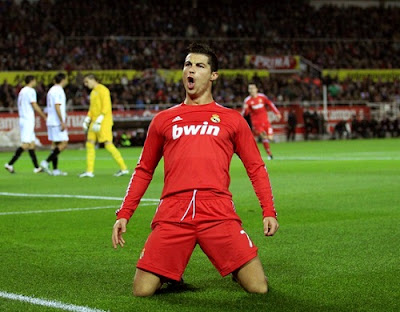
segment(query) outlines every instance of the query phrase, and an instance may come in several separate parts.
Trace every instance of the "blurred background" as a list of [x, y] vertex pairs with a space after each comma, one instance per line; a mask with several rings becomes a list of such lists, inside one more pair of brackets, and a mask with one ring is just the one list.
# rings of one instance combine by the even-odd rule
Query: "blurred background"
[[[86, 1], [60, 0], [0, 0], [0, 146], [17, 146], [19, 142], [16, 99], [26, 74], [34, 74], [38, 81], [38, 104], [45, 107], [45, 96], [55, 74], [62, 71], [68, 74], [69, 83], [66, 88], [70, 139], [73, 144], [83, 142], [85, 138], [81, 125], [89, 104], [89, 91], [83, 86], [82, 77], [86, 72], [93, 72], [109, 87], [112, 95], [114, 117], [114, 140], [118, 146], [131, 146], [143, 144], [149, 122], [156, 112], [179, 103], [184, 99], [184, 90], [180, 77], [187, 46], [194, 41], [207, 42], [217, 53], [220, 63], [220, 77], [212, 90], [215, 100], [222, 105], [241, 110], [249, 82], [253, 81], [277, 106], [283, 117], [280, 121], [270, 112], [276, 141], [285, 141], [289, 115], [295, 116], [297, 140], [385, 138], [399, 136], [400, 102], [400, 2], [379, 0], [327, 1], [296, 0], [264, 1], [187, 1], [183, 0], [157, 1], [114, 1], [108, 0]], [[48, 144], [45, 124], [37, 117], [36, 134], [43, 144]]]

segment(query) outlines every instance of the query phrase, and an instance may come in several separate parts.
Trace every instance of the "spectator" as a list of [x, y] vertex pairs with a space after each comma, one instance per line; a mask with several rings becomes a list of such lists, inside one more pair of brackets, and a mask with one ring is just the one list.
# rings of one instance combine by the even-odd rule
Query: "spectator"
[[294, 109], [291, 109], [288, 115], [287, 128], [287, 141], [295, 141], [296, 132], [297, 120], [296, 113]]

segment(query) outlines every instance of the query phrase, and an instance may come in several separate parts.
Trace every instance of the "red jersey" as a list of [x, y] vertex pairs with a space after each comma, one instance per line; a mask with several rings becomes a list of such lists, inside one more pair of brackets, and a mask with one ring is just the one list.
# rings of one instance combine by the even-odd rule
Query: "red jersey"
[[251, 121], [254, 123], [269, 123], [268, 115], [266, 107], [267, 105], [275, 114], [279, 115], [279, 111], [274, 104], [265, 94], [261, 93], [257, 93], [256, 97], [249, 96], [244, 99], [245, 108], [244, 115], [250, 114]]
[[266, 168], [250, 129], [244, 118], [237, 111], [223, 107], [213, 102], [205, 105], [192, 105], [180, 104], [157, 114], [153, 119], [149, 127], [148, 135], [143, 148], [141, 157], [134, 171], [121, 207], [117, 212], [117, 218], [124, 218], [129, 219], [135, 211], [151, 180], [156, 167], [161, 158], [164, 157], [164, 187], [162, 192], [161, 199], [177, 197], [190, 199], [195, 191], [197, 198], [212, 199], [220, 198], [231, 199], [232, 195], [229, 190], [230, 180], [229, 169], [231, 160], [234, 152], [240, 157], [247, 171], [263, 211], [263, 216], [276, 217], [270, 183]]

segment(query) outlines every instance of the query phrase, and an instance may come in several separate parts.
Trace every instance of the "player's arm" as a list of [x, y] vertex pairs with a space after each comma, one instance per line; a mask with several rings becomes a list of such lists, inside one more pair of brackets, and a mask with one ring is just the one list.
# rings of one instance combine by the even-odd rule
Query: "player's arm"
[[120, 209], [116, 212], [117, 220], [114, 225], [112, 237], [113, 247], [116, 248], [119, 244], [122, 248], [125, 242], [122, 237], [122, 235], [126, 230], [126, 225], [138, 206], [152, 179], [156, 167], [162, 156], [164, 139], [157, 129], [157, 115], [153, 120], [149, 127], [148, 135], [145, 142], [139, 161], [133, 173]]
[[238, 127], [235, 139], [235, 151], [242, 161], [245, 167], [261, 206], [263, 212], [264, 234], [267, 236], [273, 236], [279, 227], [276, 217], [277, 215], [274, 204], [271, 186], [267, 170], [263, 161], [256, 143], [249, 127], [243, 119], [239, 119]]
[[111, 113], [112, 109], [112, 106], [110, 92], [107, 88], [103, 88], [99, 94], [100, 98], [101, 106], [101, 115], [107, 116], [106, 115]]
[[61, 131], [64, 131], [66, 128], [66, 126], [63, 120], [61, 110], [61, 104], [57, 103], [55, 105], [55, 109], [58, 117], [60, 121], [61, 127]]
[[38, 102], [31, 102], [31, 104], [34, 110], [45, 120], [48, 118], [46, 116], [40, 107], [37, 103]]
[[94, 122], [92, 129], [95, 132], [99, 132], [101, 128], [102, 123], [105, 117], [106, 116], [111, 114], [112, 107], [110, 93], [108, 89], [104, 87], [99, 93], [101, 108], [101, 112]]
[[247, 116], [249, 113], [249, 106], [246, 102], [246, 99], [243, 103], [242, 110], [241, 114], [243, 115], [241, 116]]
[[265, 104], [266, 105], [272, 110], [279, 119], [279, 121], [282, 117], [281, 113], [279, 111], [276, 106], [265, 94], [261, 94], [262, 98], [263, 97]]

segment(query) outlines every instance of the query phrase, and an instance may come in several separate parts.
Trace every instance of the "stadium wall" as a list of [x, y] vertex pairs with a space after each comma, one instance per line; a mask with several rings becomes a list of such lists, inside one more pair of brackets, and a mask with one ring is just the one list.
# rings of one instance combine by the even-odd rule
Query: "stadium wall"
[[[114, 136], [118, 135], [122, 132], [137, 130], [138, 128], [146, 130], [151, 120], [151, 116], [158, 112], [152, 111], [131, 110], [129, 111], [113, 111], [114, 121]], [[365, 116], [369, 116], [370, 112], [369, 107], [360, 105], [350, 106], [342, 106], [328, 107], [327, 115], [324, 116], [326, 121], [325, 126], [327, 133], [331, 133], [336, 123], [342, 120], [349, 121], [353, 115], [357, 115], [361, 119]], [[279, 107], [283, 119], [279, 120], [273, 112], [269, 112], [269, 119], [273, 127], [277, 142], [285, 140], [288, 115], [291, 110], [295, 111], [298, 122], [296, 132], [298, 134], [304, 133], [303, 114], [305, 109], [300, 105], [294, 105], [287, 107]], [[19, 118], [17, 113], [0, 113], [0, 146], [16, 146], [20, 145], [19, 136], [16, 132], [19, 128]], [[87, 112], [69, 112], [67, 118], [67, 126], [71, 143], [80, 143], [85, 141], [85, 134], [82, 128], [82, 124]], [[50, 144], [47, 138], [47, 130], [45, 122], [38, 116], [36, 116], [35, 125], [35, 133], [40, 142], [44, 145]], [[319, 115], [324, 113], [322, 107], [315, 110]], [[238, 112], [242, 109], [237, 108]], [[302, 140], [302, 137], [297, 138]]]

